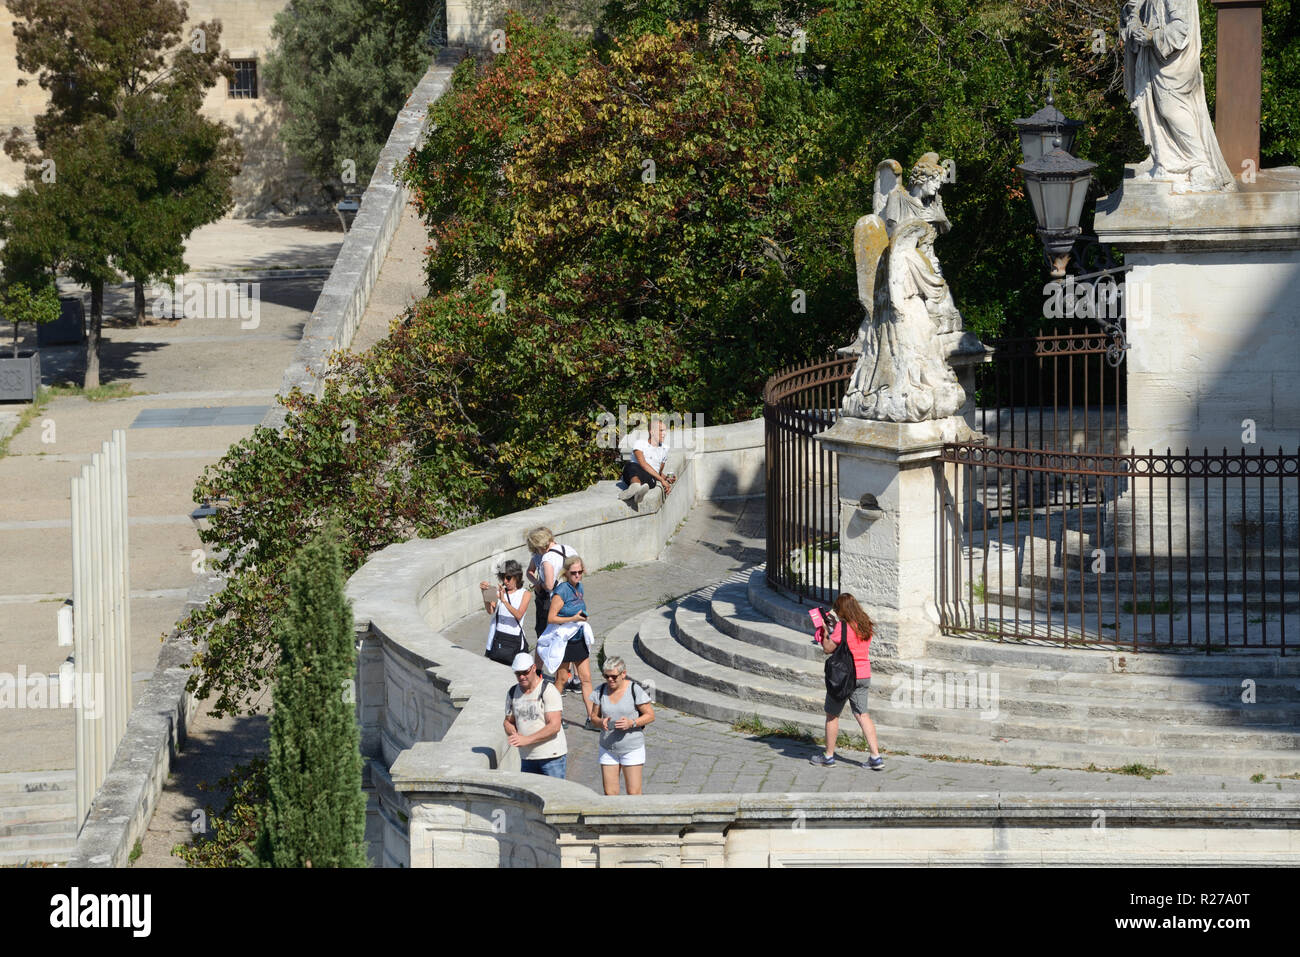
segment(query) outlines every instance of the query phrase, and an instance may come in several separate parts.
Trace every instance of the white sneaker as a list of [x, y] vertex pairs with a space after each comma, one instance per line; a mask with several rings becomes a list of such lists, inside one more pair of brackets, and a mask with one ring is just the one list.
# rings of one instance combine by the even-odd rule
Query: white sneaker
[[635, 487], [635, 502], [639, 505], [646, 496], [650, 489], [648, 485], [644, 483], [638, 483]]
[[626, 489], [620, 491], [618, 496], [620, 500], [626, 501], [636, 496], [638, 487], [644, 487], [642, 483], [634, 483], [628, 485]]

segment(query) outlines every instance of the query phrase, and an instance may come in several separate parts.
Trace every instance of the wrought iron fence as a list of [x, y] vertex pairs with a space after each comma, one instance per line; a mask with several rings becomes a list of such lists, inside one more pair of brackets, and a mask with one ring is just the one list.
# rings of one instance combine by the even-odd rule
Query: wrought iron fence
[[1131, 454], [1082, 453], [964, 444], [946, 446], [941, 458], [944, 517], [941, 541], [940, 607], [942, 627], [947, 633], [1083, 644], [1150, 646], [1172, 649], [1285, 648], [1296, 643], [1300, 616], [1300, 452]]
[[844, 392], [856, 362], [856, 356], [816, 361], [782, 371], [767, 381], [764, 394], [766, 452], [767, 582], [814, 602], [830, 602], [839, 592], [837, 456], [812, 438], [837, 421]]
[[990, 361], [977, 369], [975, 429], [987, 435], [989, 444], [1000, 447], [1084, 451], [1120, 451], [1124, 446], [1124, 407], [1126, 400], [1125, 366], [1113, 362], [1116, 346], [1114, 338], [1102, 332], [1064, 329], [1029, 338], [1010, 338], [993, 341]]

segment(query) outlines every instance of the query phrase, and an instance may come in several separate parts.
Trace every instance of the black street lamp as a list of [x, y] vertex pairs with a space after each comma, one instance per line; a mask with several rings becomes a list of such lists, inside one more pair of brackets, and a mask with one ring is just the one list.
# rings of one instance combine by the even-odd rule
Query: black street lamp
[[1054, 104], [1054, 97], [1048, 94], [1047, 105], [1029, 117], [1013, 120], [1019, 135], [1024, 161], [1028, 163], [1040, 158], [1051, 151], [1054, 139], [1060, 137], [1060, 148], [1069, 153], [1073, 153], [1073, 145], [1077, 132], [1083, 125], [1082, 121], [1068, 119]]
[[1038, 225], [1038, 233], [1052, 263], [1052, 278], [1064, 278], [1070, 255], [1081, 232], [1079, 223], [1095, 163], [1076, 158], [1062, 148], [1060, 138], [1052, 140], [1052, 151], [1017, 166], [1023, 176]]

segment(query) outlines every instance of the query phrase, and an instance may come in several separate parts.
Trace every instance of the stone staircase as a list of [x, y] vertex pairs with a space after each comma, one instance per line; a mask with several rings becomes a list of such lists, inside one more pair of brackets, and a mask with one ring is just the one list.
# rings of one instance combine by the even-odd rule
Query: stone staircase
[[[1175, 772], [1250, 776], [1300, 773], [1300, 658], [1238, 652], [1211, 655], [1091, 650], [943, 637], [928, 641], [922, 658], [907, 661], [874, 656], [870, 711], [886, 751], [1074, 768], [1113, 768], [1136, 763]], [[812, 641], [807, 607], [768, 588], [761, 567], [686, 596], [618, 626], [605, 638], [605, 654], [623, 656], [633, 677], [654, 689], [655, 700], [671, 708], [727, 722], [755, 716], [772, 727], [786, 723], [823, 735], [823, 653]], [[846, 706], [840, 729], [859, 733]], [[1253, 682], [1255, 703], [1243, 703], [1244, 682]]]
[[75, 780], [73, 770], [57, 771], [16, 772], [0, 774], [0, 866], [19, 866], [31, 863], [59, 864], [69, 861], [75, 845]]

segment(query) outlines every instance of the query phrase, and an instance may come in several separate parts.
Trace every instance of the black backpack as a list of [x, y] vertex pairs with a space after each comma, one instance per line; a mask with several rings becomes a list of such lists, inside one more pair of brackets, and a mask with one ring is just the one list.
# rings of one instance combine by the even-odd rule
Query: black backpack
[[[507, 691], [507, 706], [509, 715], [513, 715], [513, 705], [515, 700], [522, 697], [524, 694], [517, 683]], [[537, 699], [539, 703], [543, 701], [545, 689], [549, 685], [553, 685], [553, 682], [542, 674], [540, 681]]]
[[842, 639], [825, 663], [825, 682], [828, 696], [833, 700], [842, 701], [850, 697], [856, 685], [856, 665], [849, 644], [849, 629], [847, 624], [842, 624]]

